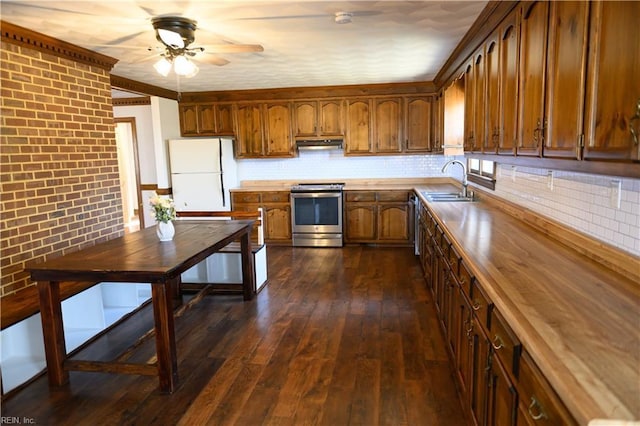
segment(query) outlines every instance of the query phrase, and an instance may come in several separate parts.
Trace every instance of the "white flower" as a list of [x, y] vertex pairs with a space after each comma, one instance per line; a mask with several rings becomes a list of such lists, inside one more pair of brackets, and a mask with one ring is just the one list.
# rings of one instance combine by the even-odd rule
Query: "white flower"
[[160, 222], [168, 222], [176, 218], [175, 206], [172, 199], [168, 197], [161, 197], [154, 191], [152, 195], [149, 200], [151, 206], [156, 220]]

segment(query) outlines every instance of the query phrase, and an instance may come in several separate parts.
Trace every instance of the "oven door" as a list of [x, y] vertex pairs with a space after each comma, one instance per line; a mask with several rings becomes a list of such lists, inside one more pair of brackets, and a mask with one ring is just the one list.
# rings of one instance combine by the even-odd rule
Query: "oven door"
[[303, 192], [303, 193], [291, 193], [292, 205], [292, 230], [294, 234], [299, 233], [342, 233], [342, 192]]

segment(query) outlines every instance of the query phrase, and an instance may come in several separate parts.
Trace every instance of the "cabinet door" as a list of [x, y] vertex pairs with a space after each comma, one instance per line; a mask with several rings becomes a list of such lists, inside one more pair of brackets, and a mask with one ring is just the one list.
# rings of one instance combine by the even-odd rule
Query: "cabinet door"
[[499, 52], [499, 34], [496, 33], [491, 36], [486, 45], [486, 72], [487, 88], [486, 92], [487, 136], [482, 152], [496, 154], [499, 145], [500, 135], [500, 98], [499, 61], [500, 57]]
[[233, 113], [233, 104], [215, 104], [215, 134], [220, 135], [225, 135], [232, 136], [234, 133], [233, 124], [234, 126]]
[[409, 227], [409, 208], [407, 203], [399, 204], [385, 204], [379, 204], [378, 213], [378, 239], [382, 242], [390, 242], [409, 243], [410, 232]]
[[639, 160], [640, 116], [640, 57], [638, 53], [640, 44], [640, 31], [638, 31], [638, 16], [640, 16], [640, 1], [593, 1], [591, 7], [587, 90], [584, 159]]
[[431, 139], [432, 131], [431, 127], [432, 117], [432, 102], [431, 98], [425, 97], [407, 98], [405, 105], [405, 150], [408, 152], [427, 152], [431, 151]]
[[375, 114], [375, 129], [374, 134], [375, 145], [374, 152], [395, 153], [402, 151], [401, 138], [400, 134], [401, 130], [401, 111], [402, 105], [400, 99], [394, 98], [392, 99], [381, 99], [374, 101], [375, 106], [374, 110]]
[[258, 104], [238, 104], [236, 112], [236, 135], [238, 142], [238, 149], [237, 156], [241, 158], [244, 157], [259, 157], [263, 155], [263, 130], [261, 106]]
[[345, 208], [345, 238], [348, 242], [369, 241], [375, 240], [376, 236], [376, 204], [352, 203], [354, 204], [347, 204]]
[[462, 288], [457, 288], [454, 294], [455, 323], [457, 344], [456, 367], [459, 382], [463, 397], [467, 404], [471, 405], [471, 385], [473, 378], [473, 352], [472, 319], [473, 317], [471, 308], [464, 294]]
[[476, 425], [483, 425], [487, 424], [487, 405], [489, 394], [488, 382], [490, 367], [489, 350], [489, 343], [488, 339], [474, 318], [472, 326], [472, 340], [471, 357], [472, 369], [471, 382], [469, 386], [471, 403], [471, 413]]
[[487, 138], [486, 125], [487, 121], [486, 110], [486, 59], [483, 47], [475, 55], [473, 67], [475, 89], [474, 100], [474, 137], [473, 144], [471, 148], [472, 152], [481, 152]]
[[432, 101], [432, 118], [431, 127], [432, 131], [431, 135], [432, 145], [432, 152], [442, 153], [443, 149], [444, 137], [443, 138], [444, 128], [444, 114], [443, 95], [441, 91]]
[[265, 106], [266, 138], [266, 156], [289, 157], [294, 155], [291, 131], [291, 111], [289, 103], [270, 103]]
[[492, 354], [490, 354], [490, 362], [491, 368], [489, 378], [489, 391], [487, 409], [488, 407], [488, 425], [503, 426], [516, 425], [516, 415], [517, 393], [515, 388], [505, 370]]
[[332, 100], [328, 101], [323, 101], [319, 102], [319, 112], [320, 134], [323, 136], [340, 136], [344, 134], [343, 117], [343, 100]]
[[211, 104], [202, 104], [197, 106], [198, 118], [198, 133], [201, 135], [213, 135], [216, 131], [216, 122], [215, 105]]
[[306, 102], [296, 102], [293, 107], [294, 115], [295, 137], [309, 137], [316, 136], [317, 132], [317, 101], [308, 101]]
[[351, 100], [347, 102], [347, 111], [346, 148], [345, 150], [346, 154], [368, 154], [372, 152], [371, 145], [371, 113], [369, 100]]
[[549, 2], [543, 1], [539, 1], [523, 6], [521, 23], [519, 108], [519, 127], [517, 154], [539, 156], [542, 151], [545, 123], [544, 108], [546, 45], [547, 41], [548, 11]]
[[562, 1], [548, 3], [550, 8], [547, 51], [546, 102], [546, 123], [543, 153], [543, 157], [554, 157], [579, 159], [581, 154], [581, 142], [585, 93], [586, 56], [588, 27], [589, 1]]
[[473, 148], [475, 144], [475, 137], [474, 133], [475, 129], [475, 116], [474, 112], [476, 104], [475, 95], [475, 76], [474, 74], [473, 59], [467, 65], [464, 76], [464, 151], [469, 152], [473, 151]]
[[281, 242], [291, 240], [291, 212], [290, 205], [276, 204], [263, 204], [264, 212], [265, 224], [263, 225], [265, 241], [270, 242]]
[[500, 103], [501, 109], [500, 142], [498, 150], [498, 154], [514, 155], [517, 138], [516, 126], [517, 128], [518, 86], [519, 19], [519, 13], [520, 9], [516, 8], [511, 14], [506, 17], [501, 26], [500, 53]]
[[197, 105], [180, 105], [180, 119], [181, 135], [185, 136], [198, 135], [198, 120]]

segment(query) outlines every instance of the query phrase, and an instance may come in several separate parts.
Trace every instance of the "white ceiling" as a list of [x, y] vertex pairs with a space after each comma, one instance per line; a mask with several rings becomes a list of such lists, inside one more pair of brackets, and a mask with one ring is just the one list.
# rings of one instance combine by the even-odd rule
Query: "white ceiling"
[[[338, 85], [431, 81], [484, 7], [487, 1], [289, 1], [195, 0], [176, 1], [88, 0], [82, 1], [2, 0], [0, 13], [3, 20], [118, 59], [112, 74], [171, 90], [185, 92]], [[200, 72], [195, 77], [178, 81], [172, 72], [167, 78], [157, 74], [152, 66], [159, 56], [155, 49], [158, 45], [150, 20], [159, 15], [183, 16], [197, 21], [196, 40], [190, 47], [205, 46], [205, 52], [196, 56]], [[207, 62], [214, 52], [207, 52], [206, 45], [226, 44], [261, 44], [265, 51], [258, 53], [237, 53], [215, 55], [231, 62], [221, 67]], [[342, 25], [334, 23], [334, 14], [341, 11], [353, 12], [352, 23]]]

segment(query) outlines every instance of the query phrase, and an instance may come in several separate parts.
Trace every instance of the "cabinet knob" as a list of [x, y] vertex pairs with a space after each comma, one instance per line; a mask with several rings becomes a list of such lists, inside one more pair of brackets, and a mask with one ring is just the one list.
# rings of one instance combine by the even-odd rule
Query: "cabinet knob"
[[638, 136], [634, 127], [634, 122], [640, 119], [640, 99], [638, 99], [636, 106], [636, 111], [634, 115], [630, 118], [629, 122], [629, 126], [630, 132], [632, 136], [634, 144], [639, 145]]
[[494, 350], [498, 350], [502, 348], [504, 345], [502, 339], [496, 334], [494, 339], [492, 342], [492, 346]]

